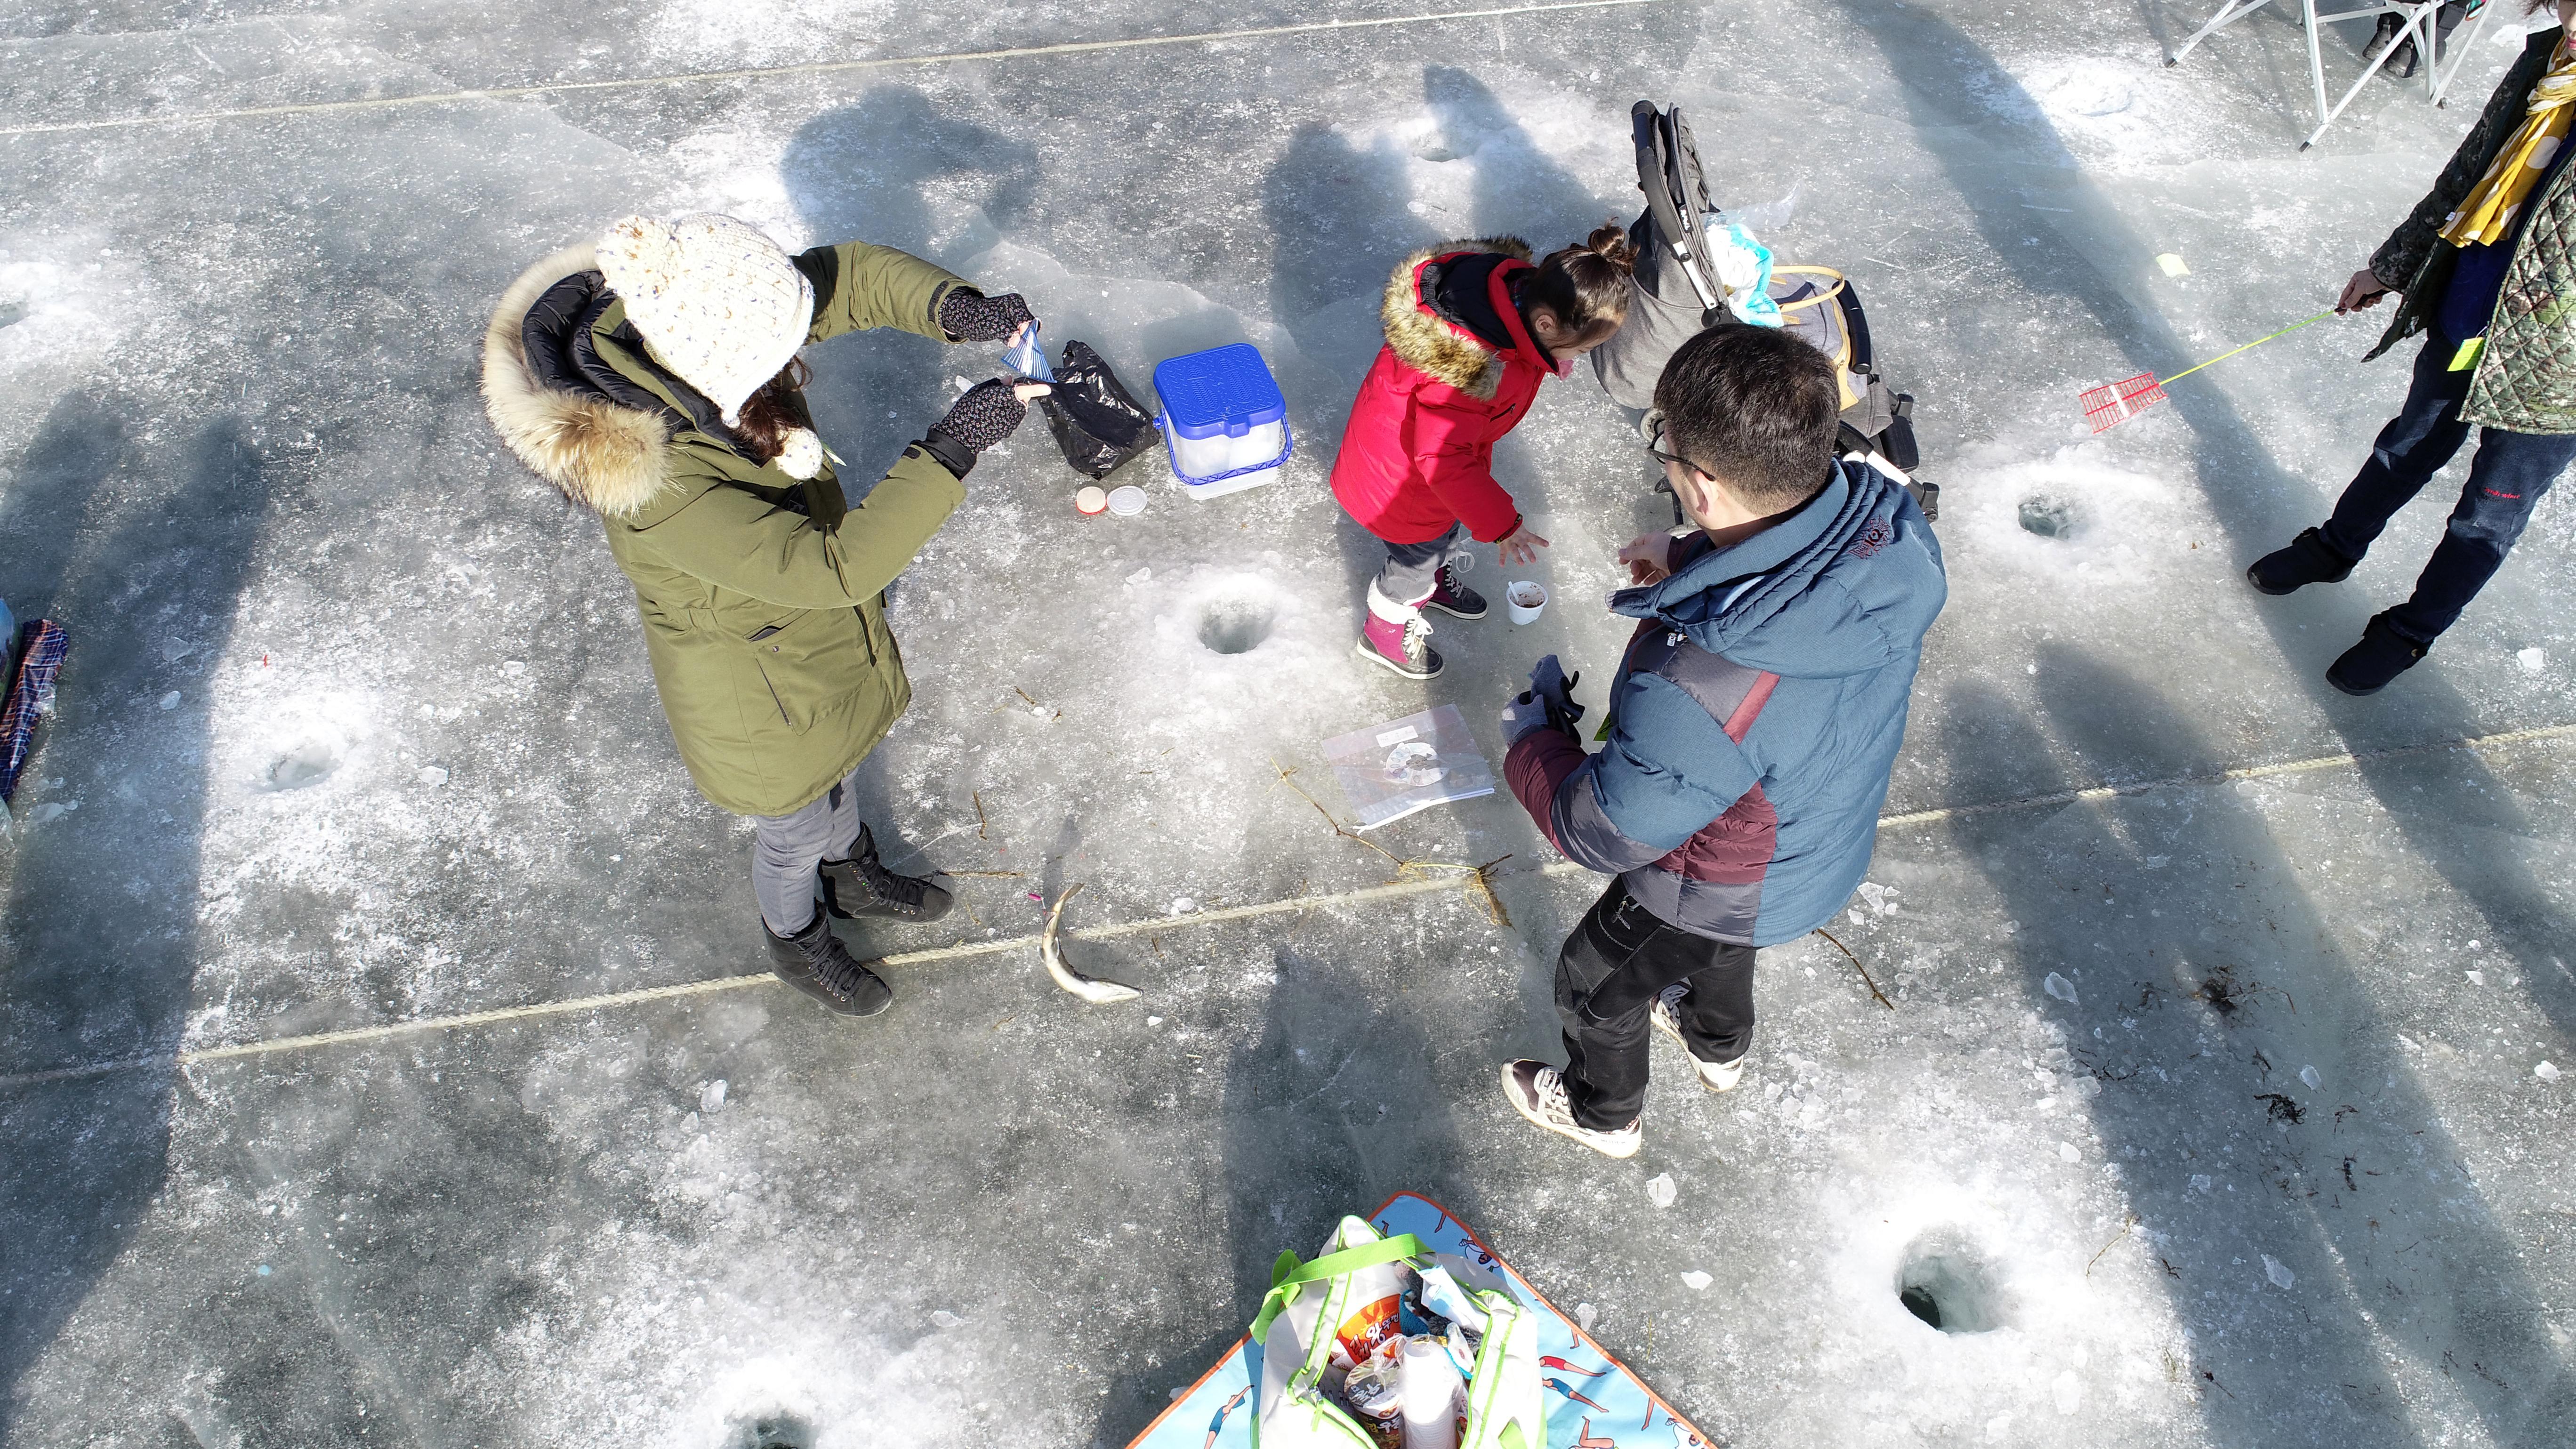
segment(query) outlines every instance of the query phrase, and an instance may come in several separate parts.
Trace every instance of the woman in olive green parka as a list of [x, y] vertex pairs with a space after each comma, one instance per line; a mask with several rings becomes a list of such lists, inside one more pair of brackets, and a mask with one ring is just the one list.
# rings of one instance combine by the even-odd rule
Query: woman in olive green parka
[[[992, 381], [975, 388], [903, 455], [858, 508], [850, 509], [798, 391], [797, 347], [858, 330], [890, 326], [951, 342], [1012, 338], [1030, 317], [1018, 296], [987, 297], [943, 269], [897, 250], [855, 242], [789, 255], [743, 222], [706, 215], [620, 221], [598, 245], [571, 248], [522, 273], [496, 306], [485, 336], [483, 388], [490, 417], [506, 443], [533, 470], [601, 517], [611, 553], [635, 586], [650, 662], [674, 740], [698, 788], [718, 807], [757, 819], [754, 878], [774, 969], [839, 1013], [875, 1014], [891, 992], [833, 937], [834, 915], [931, 920], [949, 904], [940, 887], [885, 871], [857, 817], [848, 778], [908, 706], [911, 691], [884, 615], [884, 591], [959, 504], [977, 453], [1010, 433], [1041, 386]], [[818, 865], [828, 906], [814, 904]]]

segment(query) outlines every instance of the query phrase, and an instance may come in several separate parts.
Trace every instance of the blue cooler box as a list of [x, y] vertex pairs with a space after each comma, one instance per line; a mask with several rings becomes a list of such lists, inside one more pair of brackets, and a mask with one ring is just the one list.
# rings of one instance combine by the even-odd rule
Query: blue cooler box
[[1250, 344], [1241, 343], [1167, 359], [1156, 366], [1152, 379], [1162, 407], [1160, 421], [1175, 476], [1192, 497], [1206, 499], [1268, 484], [1278, 478], [1292, 450], [1283, 397], [1260, 352]]

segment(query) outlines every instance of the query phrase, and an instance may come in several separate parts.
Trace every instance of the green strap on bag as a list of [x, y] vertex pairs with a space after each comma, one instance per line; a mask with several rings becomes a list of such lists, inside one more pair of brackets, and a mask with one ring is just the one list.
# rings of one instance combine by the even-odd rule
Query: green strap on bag
[[1283, 1252], [1273, 1265], [1272, 1286], [1249, 1332], [1254, 1343], [1265, 1343], [1270, 1326], [1280, 1312], [1293, 1303], [1306, 1283], [1325, 1281], [1366, 1267], [1427, 1255], [1428, 1250], [1417, 1235], [1407, 1233], [1327, 1254], [1303, 1263], [1292, 1250]]

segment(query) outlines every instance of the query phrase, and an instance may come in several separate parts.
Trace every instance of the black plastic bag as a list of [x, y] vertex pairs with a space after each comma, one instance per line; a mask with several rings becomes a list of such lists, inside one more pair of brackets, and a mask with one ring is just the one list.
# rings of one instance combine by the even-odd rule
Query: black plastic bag
[[1071, 466], [1092, 479], [1102, 479], [1162, 439], [1152, 416], [1125, 390], [1106, 361], [1085, 342], [1068, 339], [1056, 370], [1053, 392], [1037, 400], [1057, 444]]

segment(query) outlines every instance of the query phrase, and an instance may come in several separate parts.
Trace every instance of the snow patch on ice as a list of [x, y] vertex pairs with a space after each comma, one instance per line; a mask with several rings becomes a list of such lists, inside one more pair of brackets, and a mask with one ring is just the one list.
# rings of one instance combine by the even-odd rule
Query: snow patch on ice
[[[1870, 1365], [1852, 1378], [1837, 1421], [1812, 1425], [1817, 1442], [1955, 1442], [1981, 1434], [1995, 1418], [2028, 1420], [2068, 1413], [2063, 1376], [2074, 1371], [2078, 1405], [2098, 1372], [2126, 1411], [2159, 1418], [2151, 1385], [2163, 1381], [2160, 1354], [2188, 1361], [2189, 1347], [2159, 1284], [2100, 1267], [2088, 1276], [2084, 1268], [2108, 1233], [2101, 1220], [2080, 1220], [2063, 1194], [1985, 1164], [1972, 1179], [1956, 1180], [1882, 1160], [1846, 1173], [1818, 1194], [1820, 1221], [1799, 1239], [1834, 1245], [1822, 1267], [1819, 1290], [1839, 1305], [1834, 1329], [1814, 1348], [1819, 1365]], [[1933, 1304], [1943, 1320], [1937, 1332], [1922, 1314]], [[1910, 1432], [1868, 1431], [1892, 1421]]]
[[2094, 172], [2127, 172], [2206, 157], [2222, 123], [2215, 112], [2160, 64], [2144, 56], [2058, 55], [2004, 58], [2019, 87], [1979, 84], [1980, 100], [2003, 118], [2025, 125], [2043, 125], [2053, 131], [2068, 156]]
[[[1962, 484], [1943, 494], [1943, 545], [1971, 550], [1987, 568], [1978, 585], [2022, 587], [2036, 581], [2083, 587], [2125, 587], [2182, 578], [2199, 553], [2188, 545], [2220, 536], [2191, 500], [2192, 487], [2117, 467], [2107, 442], [2093, 441], [2064, 447], [2038, 459], [1994, 443], [1967, 448], [1957, 469]], [[2051, 537], [2028, 530], [2021, 521], [2022, 505], [2036, 499], [2063, 507], [2068, 521], [2063, 532]]]
[[903, 26], [888, 24], [896, 10], [886, 3], [853, 3], [849, 0], [664, 0], [636, 30], [646, 51], [671, 63], [691, 67], [768, 65], [829, 59], [854, 59], [880, 52], [882, 37], [907, 33]]

